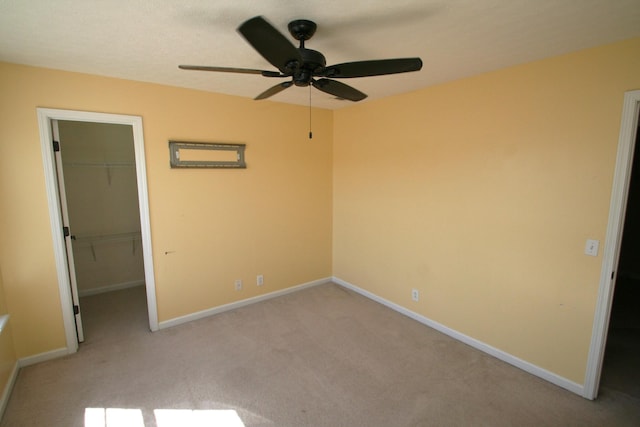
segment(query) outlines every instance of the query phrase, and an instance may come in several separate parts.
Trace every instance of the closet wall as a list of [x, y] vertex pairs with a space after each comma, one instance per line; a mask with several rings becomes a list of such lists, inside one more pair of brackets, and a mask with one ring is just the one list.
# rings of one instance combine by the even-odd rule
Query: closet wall
[[103, 292], [144, 283], [144, 272], [140, 233], [140, 226], [135, 161], [132, 128], [127, 125], [64, 121], [59, 121], [59, 128], [62, 158], [71, 232], [74, 237], [73, 246], [79, 296]]

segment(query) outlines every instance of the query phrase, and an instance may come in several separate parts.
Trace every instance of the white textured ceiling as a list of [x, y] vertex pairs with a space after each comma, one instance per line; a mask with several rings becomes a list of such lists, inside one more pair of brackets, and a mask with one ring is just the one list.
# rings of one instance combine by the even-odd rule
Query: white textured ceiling
[[[640, 36], [640, 0], [289, 0], [0, 0], [0, 61], [31, 65], [197, 89], [252, 98], [274, 84], [273, 80], [257, 75], [233, 74], [178, 70], [178, 64], [211, 65], [226, 67], [273, 69], [244, 39], [236, 30], [243, 21], [261, 14], [288, 37], [287, 23], [294, 19], [309, 19], [318, 23], [318, 31], [305, 46], [323, 52], [329, 65], [349, 61], [420, 56], [424, 63], [423, 70], [413, 73], [341, 80], [370, 95], [363, 102], [513, 65]], [[309, 104], [309, 88], [291, 87], [270, 100], [304, 105]], [[352, 104], [313, 89], [313, 106], [333, 109]]]

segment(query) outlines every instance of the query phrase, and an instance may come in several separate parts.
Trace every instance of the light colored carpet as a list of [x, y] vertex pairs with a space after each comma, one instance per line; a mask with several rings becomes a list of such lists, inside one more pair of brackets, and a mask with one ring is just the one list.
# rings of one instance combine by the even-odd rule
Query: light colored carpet
[[176, 414], [233, 414], [229, 423], [203, 422], [197, 425], [261, 426], [640, 426], [640, 400], [616, 391], [604, 389], [597, 401], [588, 401], [458, 342], [374, 302], [334, 284], [326, 284], [155, 333], [148, 333], [144, 289], [140, 287], [82, 299], [87, 339], [77, 354], [22, 369], [0, 426], [84, 426], [85, 409], [114, 414], [113, 408], [127, 408], [140, 415], [137, 427], [196, 425], [183, 420], [173, 424], [158, 421], [162, 409], [184, 409]]

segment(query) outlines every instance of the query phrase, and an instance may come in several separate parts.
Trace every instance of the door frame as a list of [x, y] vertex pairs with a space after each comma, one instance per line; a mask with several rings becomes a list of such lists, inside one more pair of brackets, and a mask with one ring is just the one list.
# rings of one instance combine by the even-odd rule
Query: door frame
[[69, 274], [64, 239], [62, 231], [62, 220], [54, 154], [53, 149], [52, 120], [61, 120], [130, 125], [133, 133], [138, 196], [140, 213], [141, 231], [149, 325], [151, 331], [158, 331], [158, 323], [155, 281], [151, 240], [150, 222], [142, 118], [138, 116], [45, 108], [37, 108], [37, 111], [49, 212], [62, 312], [68, 353], [77, 352], [78, 346], [72, 300], [70, 289]]
[[618, 264], [628, 196], [631, 173], [640, 109], [640, 90], [626, 92], [624, 98], [613, 185], [603, 255], [598, 296], [596, 305], [583, 392], [583, 397], [590, 399], [595, 399], [598, 393], [607, 337], [615, 284], [615, 277]]

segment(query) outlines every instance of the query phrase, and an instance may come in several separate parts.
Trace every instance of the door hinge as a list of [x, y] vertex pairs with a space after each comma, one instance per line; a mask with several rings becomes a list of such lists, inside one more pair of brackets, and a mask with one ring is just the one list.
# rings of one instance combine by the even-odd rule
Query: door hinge
[[63, 233], [64, 237], [68, 237], [70, 234], [70, 232], [69, 227], [65, 226], [63, 228]]
[[54, 140], [53, 143], [53, 148], [54, 152], [59, 152], [60, 150], [60, 146], [59, 142]]
[[74, 315], [78, 315], [80, 313], [79, 306], [77, 305], [73, 305], [73, 309]]
[[611, 279], [613, 280], [615, 276], [615, 271], [612, 271], [611, 275]]

